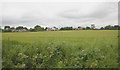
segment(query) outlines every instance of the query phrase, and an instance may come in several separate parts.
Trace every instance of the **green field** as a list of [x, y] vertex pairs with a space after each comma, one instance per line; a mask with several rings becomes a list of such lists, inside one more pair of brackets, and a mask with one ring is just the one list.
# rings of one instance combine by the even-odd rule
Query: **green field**
[[50, 31], [32, 32], [28, 32], [2, 33], [2, 41], [3, 41], [2, 45], [3, 53], [2, 51], [3, 57], [3, 67], [6, 68], [6, 67], [9, 68], [9, 67], [14, 68], [31, 68], [29, 67], [36, 68], [34, 67], [39, 68], [45, 67], [52, 68], [114, 68], [118, 67], [118, 31], [116, 30], [79, 30], [71, 31], [67, 30], [69, 31]]

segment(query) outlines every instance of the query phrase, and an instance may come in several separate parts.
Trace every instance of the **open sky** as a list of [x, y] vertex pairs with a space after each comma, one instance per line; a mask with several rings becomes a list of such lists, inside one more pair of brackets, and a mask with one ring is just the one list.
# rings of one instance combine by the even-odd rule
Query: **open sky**
[[84, 27], [89, 26], [92, 24], [95, 24], [97, 28], [102, 27], [100, 26], [113, 25], [117, 25], [118, 23], [118, 2], [4, 2], [2, 6], [2, 27], [7, 26], [5, 25], [16, 26], [25, 26], [29, 28], [36, 26], [34, 25], [39, 25], [45, 27], [54, 27], [52, 26], [60, 27], [71, 26], [75, 27], [82, 26]]

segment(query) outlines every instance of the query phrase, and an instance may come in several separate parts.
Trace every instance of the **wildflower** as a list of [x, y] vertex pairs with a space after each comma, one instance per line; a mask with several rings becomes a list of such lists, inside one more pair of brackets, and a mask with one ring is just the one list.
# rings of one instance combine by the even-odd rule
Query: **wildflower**
[[52, 56], [53, 55], [50, 55], [50, 59]]
[[39, 49], [37, 48], [36, 48], [37, 50]]
[[96, 60], [95, 62], [97, 63], [99, 61]]
[[77, 60], [77, 58], [74, 59]]
[[84, 52], [84, 50], [81, 51]]
[[104, 56], [101, 56], [101, 58], [104, 58]]
[[26, 56], [27, 59], [29, 56]]
[[22, 67], [25, 67], [25, 64], [22, 64]]
[[43, 56], [46, 58], [48, 56]]
[[27, 57], [24, 53], [22, 56], [22, 58], [27, 58], [28, 56]]
[[21, 56], [22, 54], [23, 53], [19, 53], [18, 56]]
[[37, 58], [37, 56], [34, 57]]
[[94, 66], [97, 67], [97, 64], [95, 62]]
[[81, 57], [82, 61], [84, 58], [85, 57]]
[[51, 55], [53, 52], [50, 52]]
[[48, 47], [49, 50], [51, 47]]
[[92, 68], [93, 67], [91, 63], [90, 67]]

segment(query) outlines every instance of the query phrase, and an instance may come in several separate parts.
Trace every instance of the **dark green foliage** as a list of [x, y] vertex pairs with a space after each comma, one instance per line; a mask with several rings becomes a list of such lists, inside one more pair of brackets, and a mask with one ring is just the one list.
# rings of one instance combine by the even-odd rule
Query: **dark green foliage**
[[[39, 41], [35, 42], [32, 44], [26, 43], [22, 43], [15, 41], [11, 41], [8, 39], [7, 41], [3, 40], [3, 68], [9, 67], [16, 68], [51, 68], [55, 67], [60, 68], [98, 68], [102, 67], [107, 68], [112, 66], [113, 67], [117, 67], [117, 62], [110, 63], [104, 63], [109, 60], [108, 53], [104, 53], [108, 51], [108, 50], [103, 50], [107, 48], [96, 48], [92, 49], [92, 48], [87, 49], [87, 50], [80, 46], [79, 47], [75, 46], [77, 50], [76, 50], [71, 47], [67, 47], [63, 41], [63, 43], [55, 44], [55, 42], [54, 41], [50, 42], [47, 42], [43, 43]], [[109, 51], [110, 50], [114, 49], [112, 47], [110, 48], [109, 46]], [[77, 54], [74, 53], [77, 51]], [[104, 54], [100, 53], [103, 52]], [[111, 54], [110, 51], [109, 54]]]
[[90, 27], [86, 27], [86, 30], [90, 30], [91, 28]]
[[36, 32], [39, 31], [44, 31], [44, 28], [40, 27], [42, 26], [36, 25], [34, 28], [34, 29]]
[[19, 26], [15, 28], [18, 30], [23, 29], [25, 28], [23, 26]]
[[5, 26], [4, 29], [7, 30], [5, 29], [10, 29], [10, 26]]
[[100, 30], [104, 30], [104, 27], [101, 27]]
[[120, 28], [120, 26], [116, 25], [113, 26], [109, 25], [107, 27], [106, 25], [104, 29], [107, 30], [119, 30]]
[[12, 29], [16, 29], [13, 27], [9, 28]]
[[72, 30], [72, 27], [63, 27], [59, 30]]

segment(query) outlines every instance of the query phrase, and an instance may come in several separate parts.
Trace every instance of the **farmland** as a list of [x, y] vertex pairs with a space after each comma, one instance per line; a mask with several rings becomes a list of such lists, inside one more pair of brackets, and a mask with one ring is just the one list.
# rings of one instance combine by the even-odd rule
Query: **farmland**
[[3, 67], [6, 68], [10, 68], [8, 67], [15, 68], [26, 68], [30, 67], [35, 68], [46, 68], [44, 67], [51, 68], [114, 68], [118, 67], [118, 31], [116, 30], [75, 30], [69, 30], [67, 31], [50, 31], [32, 32], [18, 32], [2, 33], [2, 47], [3, 63]]

